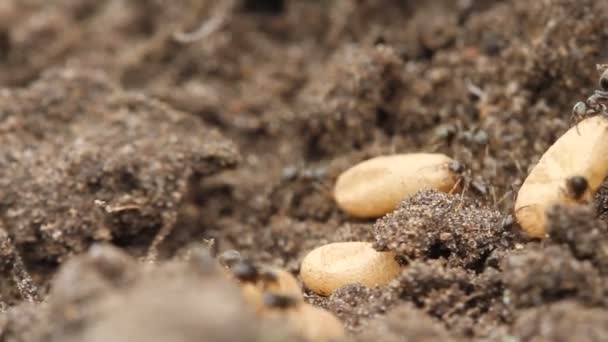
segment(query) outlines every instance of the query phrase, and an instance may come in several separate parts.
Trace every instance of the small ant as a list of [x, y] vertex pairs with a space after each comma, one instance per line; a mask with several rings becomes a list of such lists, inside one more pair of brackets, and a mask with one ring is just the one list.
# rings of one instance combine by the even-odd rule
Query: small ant
[[293, 307], [297, 304], [297, 299], [292, 296], [274, 293], [268, 292], [263, 293], [263, 302], [266, 307], [281, 309], [285, 309]]
[[462, 189], [460, 195], [460, 204], [456, 207], [460, 209], [463, 205], [464, 195], [469, 189], [473, 190], [484, 197], [488, 195], [489, 191], [488, 187], [482, 179], [474, 178], [472, 175], [471, 170], [467, 168], [462, 162], [455, 160], [449, 163], [448, 168], [453, 174], [457, 175], [457, 180], [452, 188], [449, 192], [449, 194], [453, 194], [459, 187]]
[[252, 262], [247, 260], [239, 260], [230, 268], [233, 274], [239, 281], [244, 282], [257, 282], [259, 274], [258, 270]]
[[238, 262], [242, 260], [242, 256], [241, 255], [238, 251], [234, 250], [227, 250], [223, 252], [217, 257], [219, 263], [223, 266], [229, 268], [231, 267]]
[[459, 176], [459, 178], [454, 187], [450, 192], [451, 194], [464, 180], [464, 188], [468, 189], [470, 187], [478, 193], [484, 196], [488, 195], [488, 188], [486, 184], [480, 179], [474, 179], [471, 174], [470, 170], [466, 169], [465, 165], [459, 161], [456, 160], [449, 163], [448, 167], [450, 171]]
[[592, 95], [585, 101], [581, 101], [575, 104], [572, 111], [572, 117], [573, 121], [578, 122], [586, 117], [602, 113], [600, 114], [608, 115], [608, 64], [597, 65], [598, 71], [603, 71], [599, 81], [599, 87], [602, 89], [595, 90], [593, 95]]
[[587, 190], [589, 186], [588, 182], [586, 178], [582, 176], [572, 176], [566, 179], [566, 194], [571, 198], [575, 200], [580, 200]]

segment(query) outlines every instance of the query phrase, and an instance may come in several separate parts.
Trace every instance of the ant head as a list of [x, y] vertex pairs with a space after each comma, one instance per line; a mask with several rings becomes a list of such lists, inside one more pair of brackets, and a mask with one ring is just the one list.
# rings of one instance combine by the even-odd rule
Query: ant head
[[449, 167], [450, 171], [460, 174], [460, 173], [464, 172], [465, 168], [464, 164], [459, 161], [455, 160], [451, 162], [450, 161]]

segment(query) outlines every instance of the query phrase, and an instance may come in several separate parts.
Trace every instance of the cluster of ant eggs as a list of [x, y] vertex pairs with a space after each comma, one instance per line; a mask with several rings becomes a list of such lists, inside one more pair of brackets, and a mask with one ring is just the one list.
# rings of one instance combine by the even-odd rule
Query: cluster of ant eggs
[[[459, 183], [461, 167], [459, 163], [445, 155], [436, 153], [412, 153], [376, 157], [362, 162], [345, 171], [338, 177], [334, 190], [334, 198], [340, 208], [352, 216], [362, 218], [376, 218], [393, 211], [403, 199], [422, 189], [433, 189], [438, 191], [449, 192], [455, 190]], [[384, 285], [396, 277], [402, 269], [394, 253], [376, 251], [371, 243], [355, 241], [328, 244], [317, 248], [307, 254], [301, 262], [300, 274], [305, 287], [319, 295], [328, 296], [335, 290], [348, 284], [359, 283], [369, 287]]]
[[[519, 190], [515, 205], [515, 218], [524, 231], [534, 237], [544, 237], [546, 228], [546, 211], [551, 205], [584, 202], [589, 201], [608, 174], [608, 123], [608, 119], [602, 116], [594, 116], [584, 120], [568, 131], [551, 146], [532, 170]], [[345, 171], [338, 177], [334, 191], [335, 201], [342, 210], [355, 217], [374, 218], [393, 211], [404, 198], [422, 189], [432, 189], [445, 192], [452, 191], [457, 186], [460, 175], [453, 167], [455, 161], [443, 154], [413, 153], [377, 157], [360, 163]], [[400, 267], [393, 253], [376, 251], [367, 242], [344, 242], [325, 245], [310, 252], [302, 261], [300, 273], [305, 286], [316, 293], [327, 296], [336, 289], [351, 283], [359, 283], [372, 287], [385, 284], [399, 274]]]
[[[519, 190], [514, 209], [517, 222], [525, 232], [534, 237], [544, 237], [546, 229], [546, 209], [555, 204], [561, 204], [589, 202], [608, 174], [608, 119], [599, 115], [583, 120], [569, 130], [550, 147], [529, 174]], [[462, 178], [460, 164], [447, 156], [434, 153], [412, 153], [376, 157], [362, 162], [343, 172], [337, 179], [334, 189], [334, 201], [343, 211], [354, 217], [363, 218], [376, 218], [395, 210], [402, 200], [420, 190], [429, 189], [445, 192], [452, 192], [457, 188]], [[371, 287], [383, 285], [395, 278], [402, 270], [394, 252], [378, 252], [368, 242], [339, 242], [318, 247], [305, 256], [301, 263], [300, 274], [305, 287], [319, 295], [328, 296], [335, 290], [348, 284], [358, 283]], [[605, 71], [599, 85], [608, 92], [608, 71]], [[586, 112], [587, 108], [579, 105], [573, 111]]]
[[[544, 237], [546, 230], [546, 211], [551, 205], [589, 202], [608, 174], [608, 123], [608, 119], [601, 114], [583, 120], [569, 130], [552, 145], [540, 159], [523, 183], [518, 193], [514, 209], [516, 220], [524, 231], [532, 237]], [[447, 192], [453, 190], [457, 186], [460, 175], [451, 167], [455, 162], [443, 154], [413, 153], [377, 157], [358, 164], [347, 170], [338, 177], [334, 191], [335, 201], [342, 210], [355, 217], [370, 218], [379, 217], [395, 209], [399, 202], [408, 196], [424, 188]], [[608, 90], [608, 69], [602, 76], [600, 82], [601, 89]]]

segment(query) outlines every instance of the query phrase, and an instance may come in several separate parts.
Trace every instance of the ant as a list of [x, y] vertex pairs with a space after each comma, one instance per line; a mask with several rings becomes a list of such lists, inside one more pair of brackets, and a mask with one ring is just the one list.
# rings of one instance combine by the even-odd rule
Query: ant
[[265, 292], [263, 295], [263, 302], [265, 306], [270, 308], [285, 309], [293, 307], [297, 304], [297, 299], [293, 297], [288, 295], [280, 294], [269, 292]]
[[598, 114], [608, 115], [608, 64], [597, 65], [598, 71], [604, 71], [600, 77], [599, 84], [600, 89], [594, 91], [594, 94], [589, 97], [586, 101], [580, 101], [573, 106], [572, 115], [573, 121], [578, 122], [586, 117]]
[[464, 188], [466, 189], [471, 188], [478, 193], [483, 196], [487, 196], [489, 191], [486, 184], [480, 179], [473, 178], [470, 170], [468, 170], [462, 162], [456, 160], [449, 163], [448, 167], [451, 172], [455, 174], [459, 177], [455, 185], [449, 193], [452, 193], [460, 186], [463, 181], [464, 183]]
[[583, 196], [589, 187], [588, 182], [586, 178], [582, 176], [572, 176], [566, 179], [566, 195], [571, 198], [575, 200], [580, 200]]
[[452, 188], [448, 193], [452, 194], [459, 188], [461, 188], [460, 199], [460, 203], [457, 208], [461, 208], [464, 202], [464, 195], [469, 189], [473, 190], [484, 197], [490, 193], [490, 190], [483, 180], [480, 178], [474, 178], [470, 169], [468, 169], [461, 161], [455, 160], [448, 164], [448, 169], [454, 174], [458, 177], [456, 182]]
[[233, 266], [232, 264], [231, 270], [233, 274], [239, 281], [244, 282], [248, 282], [255, 283], [259, 278], [259, 272], [257, 268], [251, 261], [247, 260], [238, 260]]

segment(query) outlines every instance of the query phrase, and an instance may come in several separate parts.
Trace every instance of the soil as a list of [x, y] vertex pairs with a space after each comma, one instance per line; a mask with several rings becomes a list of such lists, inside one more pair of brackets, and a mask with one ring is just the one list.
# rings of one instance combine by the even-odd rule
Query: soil
[[[608, 256], [608, 182], [589, 206], [551, 208], [547, 239], [541, 241], [525, 238], [512, 217], [513, 200], [526, 175], [549, 146], [572, 125], [571, 108], [598, 88], [596, 64], [608, 62], [608, 2], [591, 0], [436, 0], [423, 2], [410, 0], [235, 0], [217, 1], [105, 0], [2, 0], [0, 12], [0, 339], [8, 341], [195, 340], [294, 340], [294, 333], [254, 317], [239, 298], [237, 286], [216, 273], [201, 247], [212, 255], [233, 248], [255, 263], [284, 268], [297, 276], [300, 259], [311, 249], [333, 241], [370, 241], [379, 250], [395, 250], [404, 266], [403, 273], [387, 285], [372, 289], [352, 283], [326, 298], [306, 293], [306, 301], [329, 309], [346, 324], [348, 340], [606, 340]], [[405, 199], [395, 211], [378, 220], [357, 220], [339, 211], [330, 195], [338, 174], [365, 158], [396, 152], [442, 152], [463, 163], [459, 192], [448, 195], [425, 190]]]

